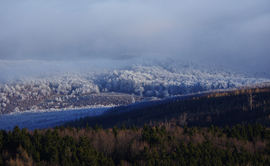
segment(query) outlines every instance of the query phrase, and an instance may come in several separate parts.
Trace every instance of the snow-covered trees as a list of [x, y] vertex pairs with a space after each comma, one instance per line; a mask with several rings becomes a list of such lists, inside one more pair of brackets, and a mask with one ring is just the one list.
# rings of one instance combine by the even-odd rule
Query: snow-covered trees
[[[54, 100], [60, 104], [66, 100], [83, 95], [97, 94], [101, 92], [114, 91], [118, 92], [131, 93], [142, 96], [163, 97], [170, 97], [170, 96], [208, 90], [217, 89], [233, 88], [239, 86], [265, 82], [270, 82], [269, 75], [262, 75], [258, 77], [258, 73], [254, 74], [246, 72], [236, 72], [224, 69], [208, 66], [198, 63], [191, 62], [173, 61], [168, 60], [160, 62], [136, 64], [120, 68], [110, 69], [97, 69], [83, 68], [79, 70], [62, 71], [58, 72], [51, 71], [40, 75], [31, 75], [27, 77], [16, 80], [3, 82], [0, 86], [0, 99], [1, 109], [6, 108], [11, 104], [14, 104], [13, 100], [26, 103], [33, 100], [38, 101], [47, 99]], [[15, 105], [12, 109], [15, 109]], [[34, 105], [38, 103], [33, 103]]]
[[107, 74], [107, 76], [103, 77], [99, 80], [101, 87], [110, 91], [114, 91], [127, 92], [134, 93], [140, 95], [152, 96], [161, 97], [167, 97], [172, 95], [183, 94], [194, 92], [210, 90], [215, 89], [221, 89], [232, 88], [236, 87], [240, 85], [246, 85], [255, 83], [260, 82], [267, 81], [267, 79], [262, 79], [248, 78], [238, 77], [237, 72], [234, 77], [227, 77], [226, 71], [222, 71], [217, 72], [216, 70], [213, 72], [204, 68], [200, 70], [193, 67], [195, 66], [186, 67], [177, 67], [173, 68], [169, 65], [169, 69], [166, 68], [166, 66], [139, 66], [133, 66], [128, 69], [122, 70], [115, 70]]

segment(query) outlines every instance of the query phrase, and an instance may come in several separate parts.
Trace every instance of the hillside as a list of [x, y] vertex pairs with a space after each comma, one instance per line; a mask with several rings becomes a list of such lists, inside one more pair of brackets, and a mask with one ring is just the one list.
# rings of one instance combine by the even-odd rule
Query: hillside
[[247, 123], [254, 124], [259, 123], [269, 127], [270, 125], [269, 119], [270, 115], [270, 87], [261, 88], [245, 89], [228, 92], [215, 93], [201, 96], [202, 97], [195, 97], [184, 100], [178, 100], [166, 103], [156, 102], [156, 104], [143, 107], [136, 107], [130, 110], [130, 106], [121, 107], [117, 107], [107, 111], [103, 115], [95, 117], [88, 117], [72, 122], [65, 123], [75, 127], [85, 126], [87, 122], [90, 126], [94, 126], [96, 123], [100, 124], [104, 127], [112, 127], [115, 125], [121, 126], [123, 123], [126, 126], [143, 126], [144, 123], [149, 124], [154, 124], [158, 122], [165, 122], [172, 119], [181, 125], [209, 127], [212, 124], [220, 127], [231, 126], [237, 124], [242, 124], [247, 125]]
[[231, 70], [223, 67], [196, 62], [183, 60], [143, 58], [135, 58], [126, 60], [107, 60], [105, 61], [97, 60], [69, 63], [71, 62], [45, 61], [32, 60], [16, 61], [0, 60], [1, 71], [0, 76], [0, 114], [8, 114], [12, 112], [22, 112], [32, 110], [63, 109], [81, 108], [90, 106], [101, 105], [126, 105], [140, 101], [147, 97], [166, 98], [180, 95], [219, 89], [230, 89], [239, 88], [243, 86], [252, 86], [269, 85], [270, 79], [270, 74], [266, 72]]
[[99, 116], [82, 118], [72, 122], [66, 123], [65, 127], [62, 125], [47, 129], [37, 129], [30, 131], [26, 128], [20, 129], [17, 125], [13, 130], [8, 132], [4, 130], [0, 130], [0, 151], [2, 155], [0, 158], [0, 165], [13, 165], [17, 164], [30, 165], [137, 165], [270, 165], [270, 131], [269, 127], [270, 107], [270, 87], [265, 87], [206, 94], [196, 94], [183, 98], [177, 98], [161, 101], [150, 101], [143, 107], [136, 107], [132, 109], [128, 106], [123, 106], [114, 108]]

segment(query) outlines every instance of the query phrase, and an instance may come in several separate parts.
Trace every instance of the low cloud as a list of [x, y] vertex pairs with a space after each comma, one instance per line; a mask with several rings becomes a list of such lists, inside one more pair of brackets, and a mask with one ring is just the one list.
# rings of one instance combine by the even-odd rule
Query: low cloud
[[90, 1], [50, 1], [25, 1], [21, 2], [5, 1], [0, 1], [0, 59], [21, 60], [30, 59], [53, 60], [80, 60], [97, 58], [110, 59], [122, 59], [148, 55], [178, 58], [195, 59], [237, 68], [246, 68], [264, 71], [269, 71], [270, 53], [270, 1], [266, 0], [257, 1], [247, 0], [234, 1], [230, 0], [214, 1], [210, 0], [202, 1], [197, 0], [185, 1], [171, 0], [173, 1], [152, 0], [148, 1], [118, 0]]

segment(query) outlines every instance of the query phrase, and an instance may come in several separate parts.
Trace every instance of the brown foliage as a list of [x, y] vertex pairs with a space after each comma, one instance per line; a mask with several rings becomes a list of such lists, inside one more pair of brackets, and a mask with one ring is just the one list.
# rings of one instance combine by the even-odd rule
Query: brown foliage
[[5, 152], [3, 158], [5, 159], [10, 158], [6, 161], [6, 165], [11, 166], [33, 166], [35, 165], [33, 160], [32, 158], [28, 156], [27, 152], [20, 146], [19, 147], [17, 150], [17, 153], [15, 159], [12, 158], [8, 153], [9, 152]]

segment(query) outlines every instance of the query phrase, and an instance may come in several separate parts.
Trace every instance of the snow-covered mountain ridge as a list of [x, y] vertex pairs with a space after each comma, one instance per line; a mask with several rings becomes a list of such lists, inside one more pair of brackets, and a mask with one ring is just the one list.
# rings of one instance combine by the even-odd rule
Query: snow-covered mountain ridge
[[[222, 89], [235, 88], [248, 85], [267, 84], [270, 82], [270, 74], [265, 72], [239, 71], [231, 70], [220, 67], [207, 65], [197, 62], [174, 60], [133, 59], [129, 60], [97, 60], [78, 62], [37, 61], [37, 60], [12, 61], [0, 60], [0, 113], [21, 112], [27, 110], [56, 109], [80, 107], [99, 105], [126, 105], [138, 101], [142, 100], [146, 97], [170, 97], [176, 95], [216, 89]], [[109, 93], [107, 92], [118, 92], [116, 93]], [[115, 101], [120, 101], [116, 104]]]

